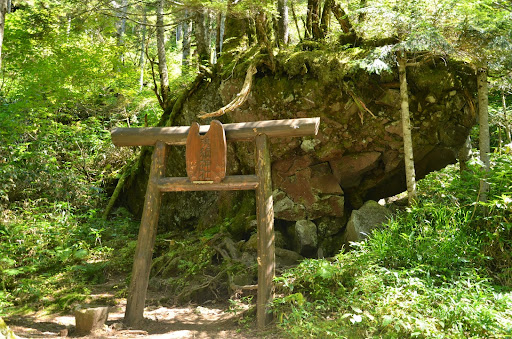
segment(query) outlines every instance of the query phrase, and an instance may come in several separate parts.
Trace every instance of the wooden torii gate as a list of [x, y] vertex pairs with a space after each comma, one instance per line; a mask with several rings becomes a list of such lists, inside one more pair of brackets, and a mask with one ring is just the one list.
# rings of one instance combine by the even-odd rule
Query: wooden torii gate
[[[256, 190], [257, 228], [258, 239], [257, 250], [258, 274], [257, 305], [257, 324], [259, 329], [263, 329], [270, 319], [269, 304], [273, 297], [273, 280], [275, 271], [274, 221], [271, 174], [271, 164], [268, 137], [299, 137], [316, 135], [319, 128], [320, 118], [302, 118], [300, 119], [273, 120], [222, 125], [226, 141], [255, 141], [256, 166], [254, 175], [239, 175], [227, 176], [222, 179], [197, 181], [192, 180], [188, 177], [165, 177], [165, 168], [168, 145], [188, 145], [187, 140], [191, 127], [184, 126], [178, 127], [116, 128], [111, 133], [112, 141], [117, 146], [154, 146], [150, 172], [139, 233], [136, 247], [124, 321], [129, 326], [137, 326], [143, 319], [143, 314], [157, 229], [162, 192], [241, 190]], [[193, 130], [203, 136], [211, 129], [209, 125], [193, 126]]]

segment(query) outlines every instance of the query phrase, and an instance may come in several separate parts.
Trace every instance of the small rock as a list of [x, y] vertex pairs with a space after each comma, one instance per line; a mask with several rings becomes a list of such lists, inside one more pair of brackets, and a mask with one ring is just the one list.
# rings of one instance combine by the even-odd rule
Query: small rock
[[363, 240], [376, 228], [380, 226], [388, 220], [390, 213], [388, 209], [380, 205], [375, 201], [370, 200], [364, 203], [364, 205], [358, 210], [353, 211], [347, 225], [344, 237], [346, 246], [347, 245], [348, 247], [350, 242], [358, 242]]
[[314, 151], [316, 146], [321, 143], [321, 141], [317, 139], [308, 140], [310, 139], [306, 140], [304, 140], [301, 144], [301, 149], [305, 152], [312, 152]]
[[295, 225], [295, 232], [298, 252], [302, 255], [313, 255], [316, 251], [318, 243], [317, 232], [317, 228], [315, 224], [311, 221], [307, 220], [298, 220]]
[[276, 247], [275, 250], [276, 266], [279, 267], [287, 267], [295, 265], [297, 265], [303, 258], [299, 253], [289, 250], [278, 247]]
[[429, 95], [425, 98], [425, 102], [426, 101], [433, 104], [434, 103], [437, 101], [435, 97], [433, 95]]

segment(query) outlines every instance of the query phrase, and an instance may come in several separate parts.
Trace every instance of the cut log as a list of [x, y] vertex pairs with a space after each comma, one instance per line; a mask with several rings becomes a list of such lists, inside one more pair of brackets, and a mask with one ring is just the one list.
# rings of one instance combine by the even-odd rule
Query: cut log
[[84, 335], [90, 334], [93, 330], [102, 329], [108, 317], [108, 307], [92, 307], [90, 308], [79, 309], [75, 311], [75, 318], [76, 330], [77, 334]]

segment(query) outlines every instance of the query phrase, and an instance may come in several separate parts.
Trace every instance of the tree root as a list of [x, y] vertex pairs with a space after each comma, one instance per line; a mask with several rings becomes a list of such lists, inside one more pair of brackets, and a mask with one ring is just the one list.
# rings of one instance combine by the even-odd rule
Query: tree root
[[247, 70], [245, 80], [241, 91], [237, 94], [236, 98], [229, 103], [225, 106], [214, 112], [209, 113], [203, 112], [197, 117], [203, 119], [221, 116], [225, 114], [233, 111], [237, 108], [244, 104], [247, 99], [252, 87], [253, 77], [257, 72], [256, 64], [251, 64]]

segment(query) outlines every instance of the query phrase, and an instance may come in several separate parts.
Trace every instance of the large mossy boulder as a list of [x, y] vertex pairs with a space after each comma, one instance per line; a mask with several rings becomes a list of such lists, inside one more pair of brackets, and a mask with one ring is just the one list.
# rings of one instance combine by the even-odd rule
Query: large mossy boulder
[[[272, 173], [276, 218], [290, 224], [300, 220], [346, 220], [351, 210], [360, 208], [366, 200], [376, 200], [402, 192], [406, 189], [400, 111], [400, 95], [397, 70], [391, 73], [373, 74], [360, 67], [359, 61], [369, 54], [357, 47], [343, 51], [329, 51], [323, 50], [283, 52], [275, 57], [275, 69], [271, 70], [265, 63], [259, 63], [247, 102], [234, 111], [219, 118], [224, 123], [308, 117], [321, 117], [320, 132], [316, 137], [271, 139]], [[463, 146], [475, 119], [475, 105], [473, 97], [476, 89], [473, 72], [463, 62], [437, 59], [424, 64], [408, 68], [408, 81], [416, 173], [418, 179], [455, 161], [458, 150]], [[250, 59], [222, 65], [222, 58], [212, 78], [203, 80], [184, 102], [182, 109], [175, 116], [171, 124], [188, 126], [195, 121], [208, 125], [210, 120], [202, 121], [196, 117], [202, 112], [215, 111], [235, 98], [242, 87]], [[224, 222], [234, 214], [225, 211], [223, 200], [235, 202], [245, 198], [240, 192], [227, 194], [194, 192], [165, 194], [161, 212], [160, 225], [166, 228], [183, 228]], [[228, 174], [254, 174], [254, 145], [250, 141], [228, 144]], [[135, 213], [141, 213], [150, 161], [144, 161], [144, 170], [125, 195], [128, 204]], [[185, 176], [184, 147], [173, 147], [169, 155], [168, 174], [174, 176]], [[321, 231], [321, 237], [336, 237], [338, 233]], [[249, 234], [237, 231], [236, 238], [248, 238]], [[255, 219], [247, 215], [247, 223]], [[325, 243], [320, 237], [318, 244]]]

